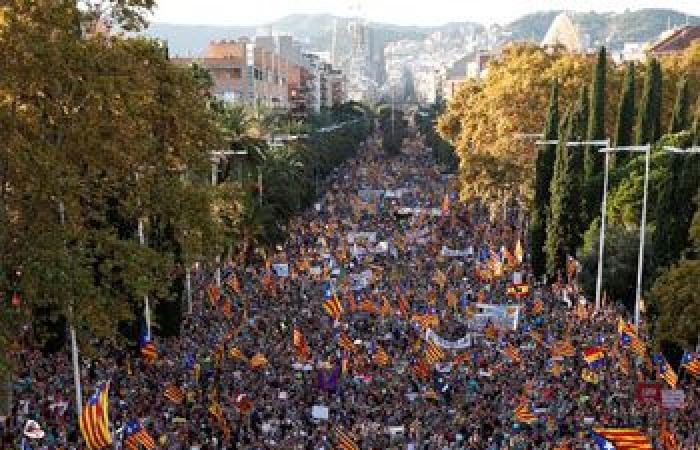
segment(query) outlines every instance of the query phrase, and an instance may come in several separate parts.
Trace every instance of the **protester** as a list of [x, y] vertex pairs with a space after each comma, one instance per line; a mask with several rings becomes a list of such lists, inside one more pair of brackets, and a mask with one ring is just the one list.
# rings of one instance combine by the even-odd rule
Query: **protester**
[[[664, 411], [657, 402], [639, 403], [635, 389], [638, 383], [656, 380], [646, 360], [620, 344], [617, 319], [626, 315], [611, 302], [595, 315], [589, 306], [578, 306], [575, 276], [551, 286], [538, 285], [529, 276], [521, 211], [493, 212], [479, 202], [461, 203], [456, 199], [456, 179], [442, 174], [419, 139], [408, 140], [401, 155], [388, 159], [372, 137], [350, 161], [325, 182], [325, 194], [316, 206], [287, 225], [288, 239], [262, 261], [245, 264], [230, 262], [224, 269], [224, 284], [217, 293], [211, 272], [199, 272], [194, 312], [185, 320], [180, 338], [155, 339], [158, 354], [154, 363], [127, 352], [106, 349], [100, 357], [80, 361], [84, 399], [100, 381], [110, 380], [109, 415], [116, 448], [121, 448], [126, 423], [139, 418], [160, 449], [335, 449], [344, 432], [362, 449], [592, 449], [591, 427], [635, 427], [660, 446], [661, 419], [685, 450], [700, 445], [700, 393], [697, 379], [682, 371], [677, 388], [685, 392], [684, 408]], [[46, 434], [32, 442], [35, 449], [85, 449], [76, 418], [72, 369], [68, 352], [44, 356], [31, 347], [17, 352], [13, 410], [0, 426], [2, 448], [18, 448], [27, 419], [36, 420]], [[503, 311], [517, 311], [517, 330], [494, 316], [484, 323], [479, 304], [504, 305]], [[604, 360], [583, 379], [584, 350], [595, 345], [604, 350]], [[426, 350], [435, 351], [436, 364], [428, 364], [428, 376], [422, 379], [414, 370], [426, 357]], [[573, 356], [553, 357], [552, 351], [562, 342], [573, 345]], [[179, 389], [185, 398], [179, 405], [164, 395], [168, 386]], [[513, 414], [520, 404], [535, 418], [528, 425]], [[336, 321], [327, 312], [323, 302], [336, 301], [341, 310]], [[322, 416], [327, 406], [328, 418], [312, 418], [313, 406]], [[221, 405], [221, 414], [212, 414], [212, 405]], [[344, 335], [348, 348], [340, 347]]]

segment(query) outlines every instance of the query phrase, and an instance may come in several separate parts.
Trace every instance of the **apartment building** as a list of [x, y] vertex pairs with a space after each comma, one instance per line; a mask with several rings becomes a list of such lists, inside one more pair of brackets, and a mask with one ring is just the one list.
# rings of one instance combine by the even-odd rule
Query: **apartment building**
[[325, 107], [329, 108], [345, 101], [345, 78], [341, 71], [335, 69], [329, 64], [324, 62], [316, 55], [302, 53], [300, 44], [294, 41], [291, 36], [259, 36], [253, 39], [223, 40], [210, 42], [201, 58], [171, 58], [176, 65], [187, 66], [196, 63], [209, 70], [213, 81], [212, 94], [225, 101], [253, 106], [290, 110], [299, 115], [318, 112]]

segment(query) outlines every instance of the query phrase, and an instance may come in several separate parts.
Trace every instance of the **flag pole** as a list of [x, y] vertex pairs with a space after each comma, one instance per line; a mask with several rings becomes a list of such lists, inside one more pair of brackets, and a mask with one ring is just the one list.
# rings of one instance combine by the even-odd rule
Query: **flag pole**
[[[81, 385], [79, 361], [79, 357], [75, 327], [73, 322], [74, 318], [73, 309], [71, 305], [70, 310], [71, 321], [69, 331], [71, 343], [72, 363], [74, 380], [76, 403], [76, 409], [78, 420], [82, 414], [82, 398]], [[59, 204], [59, 208], [60, 222], [62, 226], [65, 224], [65, 207], [62, 201]]]

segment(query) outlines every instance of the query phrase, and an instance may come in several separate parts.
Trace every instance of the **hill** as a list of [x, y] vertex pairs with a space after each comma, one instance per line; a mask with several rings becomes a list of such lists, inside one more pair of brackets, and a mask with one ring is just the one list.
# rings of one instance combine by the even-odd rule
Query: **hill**
[[[700, 24], [700, 17], [686, 15], [680, 12], [669, 9], [641, 9], [634, 11], [627, 11], [620, 13], [573, 12], [569, 14], [573, 22], [579, 26], [582, 33], [589, 36], [591, 44], [596, 46], [604, 44], [613, 49], [621, 49], [625, 42], [642, 42], [651, 41], [655, 39], [670, 26], [689, 24]], [[546, 11], [529, 14], [507, 25], [501, 29], [507, 40], [542, 40], [552, 21], [561, 11]]]

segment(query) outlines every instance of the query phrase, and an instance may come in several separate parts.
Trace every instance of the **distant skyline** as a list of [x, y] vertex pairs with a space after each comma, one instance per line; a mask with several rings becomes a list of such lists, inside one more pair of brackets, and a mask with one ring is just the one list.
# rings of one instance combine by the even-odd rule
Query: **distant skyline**
[[234, 0], [157, 0], [157, 6], [151, 21], [169, 23], [207, 25], [242, 25], [251, 26], [260, 25], [274, 21], [290, 14], [313, 14], [326, 13], [341, 16], [358, 16], [355, 5], [361, 4], [360, 16], [371, 21], [405, 25], [433, 26], [453, 22], [471, 21], [489, 25], [494, 23], [505, 24], [529, 13], [546, 10], [562, 10], [609, 12], [621, 12], [627, 9], [660, 8], [674, 9], [687, 14], [700, 16], [700, 0], [489, 0], [484, 2], [477, 0], [429, 0], [420, 2], [416, 0], [260, 0], [247, 3]]

